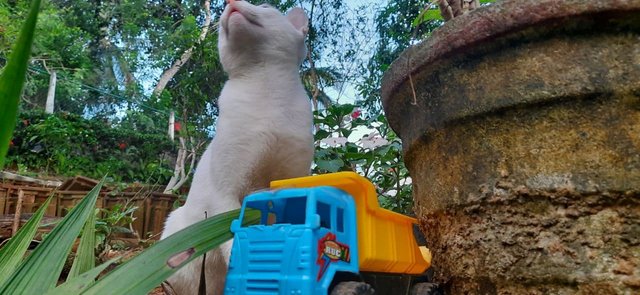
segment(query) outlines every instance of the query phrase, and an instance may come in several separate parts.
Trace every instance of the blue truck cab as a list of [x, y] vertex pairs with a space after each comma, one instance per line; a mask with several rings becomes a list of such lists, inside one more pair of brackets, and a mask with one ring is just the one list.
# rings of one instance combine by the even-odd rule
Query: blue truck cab
[[[356, 225], [356, 206], [352, 197], [342, 190], [327, 186], [309, 188], [294, 188], [254, 193], [244, 199], [239, 219], [233, 221], [231, 228], [234, 238], [224, 294], [327, 294], [336, 272], [358, 273], [358, 239]], [[247, 209], [259, 210], [261, 214], [260, 224], [243, 227], [241, 222]]]
[[[439, 293], [437, 284], [430, 283], [426, 272], [430, 266], [431, 254], [427, 247], [417, 245], [414, 229], [418, 220], [380, 207], [375, 187], [369, 180], [353, 172], [339, 172], [327, 174], [280, 180], [272, 182], [269, 191], [258, 192], [245, 197], [239, 218], [231, 223], [231, 231], [235, 234], [225, 286], [225, 294], [254, 295], [316, 294], [349, 295], [394, 294], [434, 295]], [[243, 226], [244, 217], [255, 214], [247, 210], [260, 212], [260, 224]]]

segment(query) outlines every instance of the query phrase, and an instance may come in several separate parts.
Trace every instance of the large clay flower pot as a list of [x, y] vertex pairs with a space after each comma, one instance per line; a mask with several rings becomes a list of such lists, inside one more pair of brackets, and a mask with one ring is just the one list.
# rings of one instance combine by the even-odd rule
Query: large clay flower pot
[[640, 0], [549, 0], [527, 1], [504, 0], [449, 21], [424, 42], [404, 52], [385, 74], [382, 87], [383, 104], [390, 124], [403, 140], [406, 163], [413, 179], [416, 212], [433, 254], [437, 280], [452, 294], [640, 294]]

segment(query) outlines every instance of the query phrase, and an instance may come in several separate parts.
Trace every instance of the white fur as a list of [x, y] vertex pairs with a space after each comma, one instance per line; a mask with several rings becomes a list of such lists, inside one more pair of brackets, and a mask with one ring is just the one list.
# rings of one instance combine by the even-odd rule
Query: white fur
[[[171, 213], [167, 220], [162, 239], [204, 218], [206, 212], [210, 216], [239, 208], [243, 197], [250, 192], [269, 187], [269, 181], [308, 175], [313, 156], [312, 117], [310, 102], [300, 80], [299, 67], [306, 54], [304, 40], [307, 30], [308, 20], [302, 9], [294, 8], [286, 16], [269, 6], [255, 6], [243, 1], [232, 1], [221, 15], [218, 46], [221, 62], [229, 77], [219, 99], [219, 115], [215, 137], [203, 155], [198, 165], [188, 197], [184, 206]], [[222, 294], [230, 252], [231, 243], [230, 242], [207, 254], [206, 273], [208, 294]], [[185, 295], [197, 294], [202, 259], [198, 259], [181, 269], [168, 280], [177, 294]]]

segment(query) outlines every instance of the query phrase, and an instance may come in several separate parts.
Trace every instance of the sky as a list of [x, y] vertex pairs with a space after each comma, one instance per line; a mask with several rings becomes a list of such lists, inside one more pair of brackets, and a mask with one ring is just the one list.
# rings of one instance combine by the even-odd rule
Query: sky
[[[388, 1], [364, 0], [344, 0], [349, 12], [347, 16], [354, 18], [359, 15], [364, 17], [370, 23], [365, 26], [369, 30], [360, 32], [361, 34], [357, 40], [346, 40], [348, 36], [345, 36], [345, 42], [356, 42], [356, 44], [360, 44], [358, 52], [352, 64], [348, 65], [347, 70], [350, 73], [354, 73], [361, 64], [365, 63], [374, 51], [375, 42], [377, 41], [377, 34], [375, 31], [374, 19], [377, 8], [384, 6]], [[357, 95], [356, 87], [357, 81], [346, 81], [334, 87], [323, 90], [338, 103], [351, 103], [355, 102]], [[158, 79], [164, 70], [159, 68], [148, 71], [142, 71], [139, 73], [135, 73], [136, 77], [139, 81], [143, 81], [143, 87], [145, 94], [150, 95]], [[325, 57], [323, 61], [316, 66], [327, 66], [326, 61], [331, 59]], [[146, 57], [143, 52], [139, 58], [143, 61]]]
[[[355, 14], [350, 17], [356, 17], [356, 13], [364, 16], [368, 23], [365, 27], [369, 30], [361, 32], [360, 40], [344, 40], [348, 42], [354, 42], [359, 45], [355, 60], [348, 71], [356, 71], [357, 67], [366, 62], [373, 53], [375, 44], [378, 38], [374, 22], [375, 12], [381, 7], [385, 5], [387, 1], [361, 0], [344, 0], [349, 8], [350, 13]], [[355, 88], [357, 81], [347, 81], [337, 87], [324, 90], [327, 94], [334, 98], [339, 103], [354, 103], [357, 97], [357, 92]], [[365, 6], [367, 9], [360, 9]]]

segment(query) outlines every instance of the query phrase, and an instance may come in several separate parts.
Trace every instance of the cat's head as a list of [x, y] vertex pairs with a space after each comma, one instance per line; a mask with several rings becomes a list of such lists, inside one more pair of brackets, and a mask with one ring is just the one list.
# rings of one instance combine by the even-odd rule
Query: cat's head
[[265, 63], [290, 64], [300, 65], [306, 55], [304, 40], [308, 31], [308, 18], [302, 8], [293, 8], [285, 15], [275, 8], [266, 4], [255, 6], [245, 1], [236, 0], [229, 3], [225, 9], [220, 19], [218, 44], [221, 63], [226, 71], [231, 74], [235, 71], [242, 70], [253, 65]]

